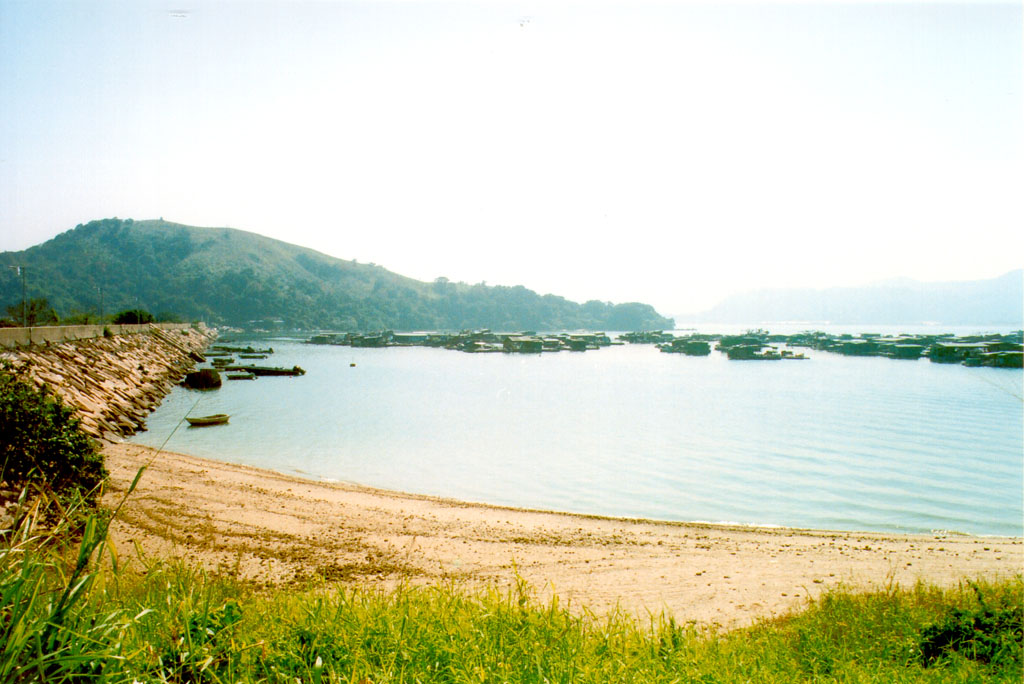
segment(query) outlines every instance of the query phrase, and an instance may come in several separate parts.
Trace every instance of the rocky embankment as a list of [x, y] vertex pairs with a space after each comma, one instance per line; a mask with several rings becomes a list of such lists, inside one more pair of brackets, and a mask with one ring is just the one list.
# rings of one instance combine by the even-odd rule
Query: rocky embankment
[[196, 363], [202, 351], [214, 339], [214, 333], [204, 329], [161, 330], [155, 326], [144, 332], [24, 347], [3, 352], [0, 356], [22, 370], [38, 385], [45, 385], [62, 398], [66, 404], [77, 408], [82, 430], [96, 439], [115, 441], [145, 428], [145, 418]]

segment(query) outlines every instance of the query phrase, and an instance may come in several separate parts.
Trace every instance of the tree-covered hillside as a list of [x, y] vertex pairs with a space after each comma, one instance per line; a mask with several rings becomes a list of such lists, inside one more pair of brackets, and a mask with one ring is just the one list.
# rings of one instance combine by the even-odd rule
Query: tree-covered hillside
[[145, 221], [121, 220], [114, 218], [79, 225], [45, 243], [20, 252], [0, 252], [0, 312], [9, 306], [21, 306], [22, 282], [13, 266], [24, 267], [27, 298], [48, 300], [61, 318], [106, 315], [125, 309], [146, 309], [160, 317], [244, 326], [257, 321], [279, 320], [284, 328], [356, 330], [468, 329], [484, 327], [512, 330], [606, 329], [627, 330], [671, 328], [672, 322], [646, 304], [591, 301], [581, 305], [553, 295], [542, 296], [526, 288], [453, 283], [441, 278], [431, 284], [404, 277], [377, 266], [338, 259], [311, 250], [235, 229], [191, 227], [159, 220]]

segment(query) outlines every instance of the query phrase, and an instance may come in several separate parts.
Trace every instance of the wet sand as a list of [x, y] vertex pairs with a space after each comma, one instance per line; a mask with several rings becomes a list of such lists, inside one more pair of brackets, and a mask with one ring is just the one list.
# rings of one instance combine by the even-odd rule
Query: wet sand
[[562, 604], [599, 613], [618, 608], [643, 616], [665, 612], [678, 620], [733, 627], [792, 611], [836, 584], [865, 589], [894, 582], [907, 587], [919, 580], [946, 586], [967, 579], [1016, 575], [1024, 566], [1024, 543], [1021, 539], [943, 535], [899, 535], [683, 524], [519, 510], [308, 480], [250, 467], [222, 463], [124, 443], [104, 447], [112, 481], [103, 502], [116, 505], [141, 466], [148, 468], [113, 526], [113, 538], [123, 558], [136, 546], [149, 558], [177, 558], [269, 586], [321, 578], [386, 588], [405, 581], [415, 584], [455, 581], [470, 587], [513, 584], [518, 572], [543, 600], [555, 592]]

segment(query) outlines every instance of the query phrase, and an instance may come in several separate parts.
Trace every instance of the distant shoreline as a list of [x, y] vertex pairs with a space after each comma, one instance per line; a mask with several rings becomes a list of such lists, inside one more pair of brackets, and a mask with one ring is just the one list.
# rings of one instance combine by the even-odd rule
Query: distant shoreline
[[617, 333], [614, 340], [607, 333], [573, 333], [501, 332], [484, 328], [456, 333], [429, 332], [401, 333], [386, 331], [371, 333], [322, 333], [311, 335], [306, 343], [319, 346], [340, 346], [357, 348], [425, 347], [472, 353], [542, 354], [595, 351], [615, 345], [654, 345], [659, 351], [690, 356], [709, 356], [713, 350], [725, 354], [729, 360], [787, 360], [808, 358], [801, 350], [825, 351], [846, 356], [883, 357], [901, 361], [924, 359], [937, 363], [1015, 369], [1024, 368], [1024, 331], [957, 336], [946, 332], [884, 334], [864, 332], [858, 334], [805, 331], [788, 334], [753, 328], [734, 334], [692, 331], [682, 336], [661, 330]]

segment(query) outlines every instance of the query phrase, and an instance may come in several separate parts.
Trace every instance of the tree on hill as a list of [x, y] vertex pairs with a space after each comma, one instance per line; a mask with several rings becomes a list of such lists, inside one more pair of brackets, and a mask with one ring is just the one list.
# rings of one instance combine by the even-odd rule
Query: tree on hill
[[113, 317], [113, 324], [144, 324], [155, 322], [155, 317], [147, 311], [140, 309], [132, 309], [119, 312]]
[[57, 325], [59, 320], [56, 312], [46, 298], [35, 298], [27, 301], [23, 309], [22, 303], [8, 306], [7, 311], [8, 318], [16, 325], [23, 325], [27, 327], [53, 325]]

